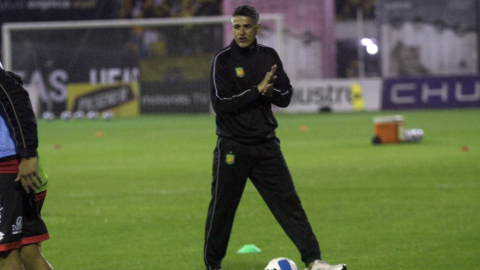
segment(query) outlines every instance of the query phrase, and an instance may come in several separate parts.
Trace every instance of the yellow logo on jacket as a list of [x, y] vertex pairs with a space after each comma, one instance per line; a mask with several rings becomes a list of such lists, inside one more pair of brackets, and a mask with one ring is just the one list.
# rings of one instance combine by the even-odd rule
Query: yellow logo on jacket
[[235, 160], [235, 155], [233, 154], [227, 154], [226, 157], [226, 163], [230, 165], [234, 164]]
[[236, 69], [235, 67], [237, 77], [243, 77], [245, 75], [244, 71], [242, 67], [237, 67]]

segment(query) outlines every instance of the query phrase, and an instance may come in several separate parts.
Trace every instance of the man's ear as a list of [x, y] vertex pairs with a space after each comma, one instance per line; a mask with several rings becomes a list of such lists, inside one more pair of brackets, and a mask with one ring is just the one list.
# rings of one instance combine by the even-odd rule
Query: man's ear
[[256, 35], [258, 35], [260, 33], [262, 26], [261, 24], [258, 24], [257, 27]]

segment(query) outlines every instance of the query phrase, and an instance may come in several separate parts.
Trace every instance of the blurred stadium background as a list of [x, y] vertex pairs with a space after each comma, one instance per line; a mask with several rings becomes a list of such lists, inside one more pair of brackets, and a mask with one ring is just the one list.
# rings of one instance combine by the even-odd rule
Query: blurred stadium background
[[[397, 269], [476, 268], [480, 259], [480, 104], [479, 49], [480, 1], [474, 0], [1, 0], [0, 5], [2, 64], [23, 77], [38, 116], [51, 110], [58, 118], [63, 111], [114, 111], [113, 121], [39, 121], [40, 151], [45, 168], [52, 180], [43, 214], [53, 239], [44, 243], [45, 254], [57, 269], [204, 269], [201, 255], [204, 220], [209, 199], [211, 156], [215, 140], [214, 121], [209, 98], [209, 76], [211, 57], [231, 40], [229, 17], [234, 7], [241, 4], [254, 5], [260, 12], [263, 28], [259, 40], [279, 51], [294, 88], [291, 106], [284, 109], [275, 108], [280, 124], [278, 132], [300, 196], [325, 251], [325, 259], [334, 263], [346, 262], [353, 269]], [[271, 258], [288, 256], [300, 265], [298, 252], [276, 224], [266, 207], [259, 207], [260, 198], [250, 184], [242, 199], [225, 267], [229, 270], [262, 269]], [[405, 127], [423, 128], [426, 138], [420, 143], [376, 147], [371, 145], [375, 116], [403, 115]], [[247, 258], [236, 253], [236, 248], [252, 243], [260, 247], [263, 253]]]
[[[253, 4], [265, 18], [272, 14], [277, 14], [277, 20], [263, 19], [264, 28], [260, 37], [261, 42], [277, 48], [296, 90], [288, 112], [317, 112], [323, 108], [335, 111], [408, 109], [480, 107], [480, 90], [476, 87], [479, 62], [478, 49], [479, 3], [473, 0], [442, 0], [430, 1], [408, 0], [304, 0], [300, 1], [282, 0], [182, 0], [121, 0], [113, 1], [91, 0], [32, 0], [18, 1], [4, 0], [0, 6], [2, 29], [2, 62], [9, 68], [21, 74], [36, 103], [37, 112], [52, 111], [58, 116], [63, 110], [114, 110], [117, 116], [172, 112], [209, 113], [208, 75], [212, 55], [231, 41], [228, 17], [235, 6], [242, 4]], [[363, 106], [352, 108], [351, 86], [359, 88], [363, 99]]]

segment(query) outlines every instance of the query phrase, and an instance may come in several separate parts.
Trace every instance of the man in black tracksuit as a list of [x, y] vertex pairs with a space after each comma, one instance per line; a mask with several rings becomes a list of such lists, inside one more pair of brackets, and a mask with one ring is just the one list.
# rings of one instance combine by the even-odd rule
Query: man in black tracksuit
[[343, 265], [331, 266], [320, 260], [320, 248], [297, 194], [288, 168], [280, 148], [280, 142], [275, 132], [278, 125], [271, 108], [272, 104], [281, 107], [288, 107], [292, 94], [292, 87], [278, 55], [274, 49], [258, 44], [256, 38], [261, 26], [258, 22], [259, 15], [252, 6], [239, 6], [234, 12], [232, 18], [234, 38], [230, 45], [214, 56], [211, 71], [211, 99], [216, 118], [218, 141], [214, 152], [212, 196], [207, 217], [205, 235], [204, 258], [208, 270], [221, 269], [221, 262], [225, 255], [236, 211], [248, 178], [250, 179], [281, 226], [300, 251], [302, 258], [308, 269], [346, 269]]

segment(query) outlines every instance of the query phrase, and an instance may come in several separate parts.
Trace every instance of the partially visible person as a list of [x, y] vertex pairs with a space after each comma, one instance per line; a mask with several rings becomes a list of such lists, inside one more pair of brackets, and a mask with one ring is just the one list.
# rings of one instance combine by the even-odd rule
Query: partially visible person
[[32, 108], [28, 93], [23, 87], [21, 77], [4, 69], [0, 62], [0, 206], [0, 269], [11, 270], [49, 270], [53, 269], [41, 252], [40, 243], [50, 238], [45, 224], [40, 215], [36, 193], [40, 196], [43, 182], [39, 172], [37, 155], [38, 139], [36, 118]]

